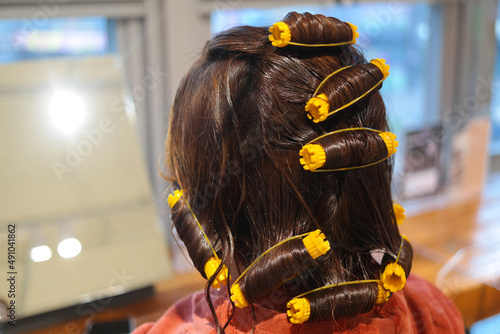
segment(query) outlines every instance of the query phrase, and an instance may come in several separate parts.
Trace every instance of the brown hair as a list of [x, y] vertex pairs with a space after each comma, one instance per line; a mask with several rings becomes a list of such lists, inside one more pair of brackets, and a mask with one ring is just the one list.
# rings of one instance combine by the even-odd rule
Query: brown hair
[[291, 12], [281, 21], [288, 25], [291, 35], [291, 41], [306, 44], [317, 44], [338, 43], [347, 42], [353, 40], [353, 31], [350, 25], [335, 18], [330, 17], [326, 17], [322, 15], [313, 15], [309, 13], [299, 14], [295, 12]]
[[[400, 248], [401, 240], [394, 214], [391, 193], [391, 158], [369, 167], [339, 172], [315, 173], [304, 170], [299, 162], [299, 152], [302, 146], [319, 136], [338, 129], [366, 127], [384, 131], [388, 129], [384, 104], [377, 89], [351, 106], [334, 114], [318, 125], [307, 118], [304, 107], [323, 79], [336, 70], [346, 66], [353, 66], [331, 78], [320, 91], [326, 94], [333, 108], [357, 98], [374, 86], [384, 77], [375, 65], [369, 64], [354, 46], [316, 48], [296, 47], [274, 48], [268, 40], [268, 28], [243, 26], [220, 33], [207, 42], [201, 55], [180, 84], [173, 105], [166, 155], [171, 181], [184, 190], [184, 198], [189, 203], [218, 255], [230, 270], [233, 279], [266, 250], [289, 237], [320, 228], [332, 246], [330, 253], [313, 260], [300, 242], [288, 242], [267, 254], [240, 280], [243, 293], [249, 302], [256, 302], [278, 288], [289, 299], [299, 294], [328, 284], [366, 279], [378, 279], [385, 263], [393, 261]], [[307, 296], [311, 303], [311, 321], [334, 317], [355, 315], [373, 309], [377, 294], [377, 283], [367, 283], [322, 290]], [[342, 167], [367, 164], [387, 155], [387, 149], [380, 137], [374, 133], [347, 131], [324, 139], [328, 166]], [[195, 266], [204, 276], [203, 265], [212, 253], [185, 204], [176, 204], [172, 214], [174, 224], [186, 246]], [[326, 35], [321, 42], [345, 38], [348, 26], [336, 19], [318, 15], [290, 13], [284, 20], [301, 36], [302, 41], [316, 40], [317, 31], [340, 32], [342, 37]], [[408, 276], [411, 268], [412, 252], [409, 242], [405, 242], [398, 261]], [[376, 249], [386, 251], [382, 265], [374, 261], [370, 252]], [[210, 299], [210, 279], [205, 290], [210, 307], [215, 315]]]

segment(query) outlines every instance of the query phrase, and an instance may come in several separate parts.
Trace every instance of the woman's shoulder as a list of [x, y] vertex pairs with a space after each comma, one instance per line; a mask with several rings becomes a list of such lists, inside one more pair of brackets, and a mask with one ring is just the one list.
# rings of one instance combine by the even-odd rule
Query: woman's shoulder
[[433, 284], [415, 275], [410, 275], [406, 285], [399, 295], [394, 297], [395, 305], [389, 304], [387, 308], [390, 312], [400, 312], [402, 319], [401, 327], [405, 333], [404, 328], [411, 328], [413, 333], [465, 333], [462, 315], [450, 299], [446, 296]]
[[216, 333], [215, 329], [214, 320], [205, 297], [204, 291], [199, 291], [189, 295], [178, 301], [173, 305], [154, 323], [146, 323], [139, 326], [132, 334], [152, 334], [159, 333], [166, 334], [189, 333]]
[[[454, 304], [434, 285], [415, 275], [411, 275], [408, 279], [404, 289], [393, 294], [387, 303], [368, 312], [355, 317], [294, 325], [290, 324], [287, 320], [286, 314], [277, 312], [258, 305], [253, 308], [236, 309], [227, 328], [229, 333], [250, 333], [254, 325], [254, 333], [343, 333], [347, 334], [362, 333], [370, 334], [383, 333], [417, 333], [421, 334], [446, 333], [464, 333], [463, 321], [460, 313]], [[165, 312], [163, 316], [155, 323], [149, 323], [141, 326], [132, 334], [177, 333], [215, 333], [215, 322], [207, 302], [204, 291], [199, 291], [180, 300]], [[223, 326], [231, 316], [231, 307], [226, 291], [213, 291], [211, 298], [219, 322]]]

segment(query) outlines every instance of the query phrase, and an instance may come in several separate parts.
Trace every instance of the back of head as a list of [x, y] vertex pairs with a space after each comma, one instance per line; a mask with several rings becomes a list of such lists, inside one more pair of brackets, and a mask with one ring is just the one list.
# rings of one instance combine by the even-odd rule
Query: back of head
[[[173, 106], [167, 146], [167, 159], [171, 180], [184, 191], [184, 202], [174, 206], [172, 217], [196, 267], [205, 277], [204, 266], [215, 251], [235, 278], [268, 249], [292, 237], [320, 229], [330, 244], [330, 253], [312, 259], [300, 241], [284, 243], [263, 257], [240, 278], [241, 290], [249, 303], [261, 301], [278, 288], [287, 300], [313, 289], [330, 284], [380, 278], [386, 264], [396, 257], [408, 276], [411, 267], [412, 247], [401, 239], [396, 222], [391, 194], [391, 163], [387, 147], [377, 132], [362, 130], [343, 131], [342, 129], [368, 128], [387, 132], [385, 107], [379, 92], [384, 75], [380, 68], [366, 61], [361, 53], [351, 44], [319, 47], [295, 45], [276, 47], [270, 42], [268, 29], [244, 26], [220, 33], [207, 42], [200, 57], [180, 84]], [[356, 314], [370, 310], [376, 303], [379, 290], [377, 283], [347, 285], [319, 291], [311, 295], [311, 321]], [[291, 32], [291, 41], [313, 44], [323, 44], [355, 40], [355, 31], [350, 24], [319, 15], [290, 13], [284, 20]], [[305, 145], [330, 132], [336, 132], [316, 140], [324, 149], [327, 161], [317, 171], [305, 170], [299, 154]], [[317, 123], [304, 109], [307, 103], [321, 92], [331, 111], [340, 109]], [[378, 261], [373, 256], [373, 250], [379, 250], [385, 256]], [[336, 171], [317, 172], [323, 169]]]

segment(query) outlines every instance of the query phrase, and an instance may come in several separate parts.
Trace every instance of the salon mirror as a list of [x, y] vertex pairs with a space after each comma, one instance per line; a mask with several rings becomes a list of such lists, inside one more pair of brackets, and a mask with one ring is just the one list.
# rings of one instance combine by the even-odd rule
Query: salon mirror
[[[99, 299], [107, 298], [145, 287], [167, 277], [171, 272], [163, 224], [159, 219], [152, 193], [151, 181], [135, 127], [135, 111], [124, 82], [122, 66], [118, 56], [111, 56], [26, 61], [1, 65], [0, 70], [0, 271], [3, 277], [0, 281], [0, 299], [7, 303], [15, 299], [17, 319]], [[8, 246], [13, 245], [14, 260], [9, 263]], [[13, 282], [16, 297], [8, 295]], [[9, 234], [9, 226], [15, 226], [15, 232]], [[6, 280], [5, 275], [15, 278], [12, 282]]]

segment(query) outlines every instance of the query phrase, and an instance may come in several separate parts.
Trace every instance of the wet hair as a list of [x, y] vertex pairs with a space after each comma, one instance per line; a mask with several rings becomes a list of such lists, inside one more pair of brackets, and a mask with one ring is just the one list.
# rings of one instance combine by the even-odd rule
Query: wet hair
[[[353, 46], [313, 48], [293, 46], [278, 49], [270, 44], [268, 28], [241, 26], [219, 33], [207, 41], [201, 55], [180, 83], [171, 114], [166, 156], [170, 180], [184, 190], [184, 199], [188, 202], [215, 250], [234, 278], [269, 248], [290, 237], [320, 229], [333, 247], [328, 253], [313, 260], [300, 241], [287, 242], [268, 253], [240, 279], [242, 291], [250, 304], [269, 297], [278, 288], [289, 300], [297, 295], [325, 285], [367, 279], [379, 279], [386, 263], [394, 261], [400, 249], [401, 239], [396, 222], [391, 194], [392, 160], [388, 159], [368, 167], [338, 172], [316, 173], [304, 170], [299, 161], [299, 152], [305, 144], [326, 133], [345, 128], [366, 127], [382, 131], [388, 130], [384, 103], [377, 88], [356, 103], [334, 114], [321, 123], [313, 123], [307, 116], [304, 107], [322, 81], [330, 74], [343, 67], [353, 66], [334, 75], [320, 90], [328, 97], [332, 110], [359, 97], [383, 79], [383, 74], [374, 64], [368, 64], [359, 50]], [[377, 282], [344, 286], [318, 291], [307, 296], [311, 305], [311, 321], [354, 315], [368, 311], [374, 307], [378, 291]], [[321, 139], [328, 157], [326, 166], [338, 168], [371, 163], [387, 156], [387, 148], [377, 133], [346, 131]], [[352, 33], [348, 25], [336, 19], [319, 15], [290, 13], [284, 20], [300, 42], [319, 41], [325, 43], [352, 39]], [[172, 212], [173, 222], [186, 246], [195, 266], [205, 278], [203, 267], [212, 252], [188, 208], [179, 201]], [[409, 276], [413, 251], [409, 243], [404, 242], [398, 262]], [[372, 258], [371, 250], [386, 252], [381, 265]], [[206, 296], [210, 297], [210, 279], [206, 287]], [[211, 300], [207, 298], [215, 319], [215, 312]], [[224, 331], [216, 320], [219, 332]], [[275, 305], [281, 311], [284, 305]]]

